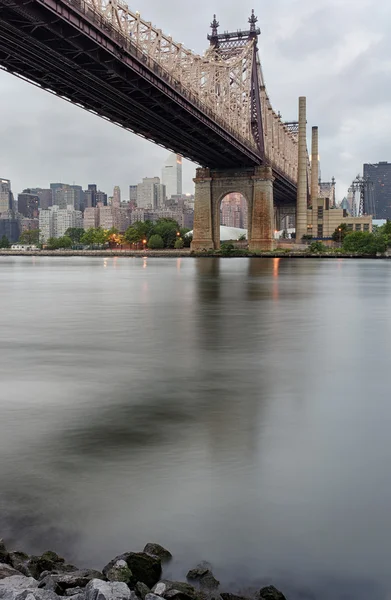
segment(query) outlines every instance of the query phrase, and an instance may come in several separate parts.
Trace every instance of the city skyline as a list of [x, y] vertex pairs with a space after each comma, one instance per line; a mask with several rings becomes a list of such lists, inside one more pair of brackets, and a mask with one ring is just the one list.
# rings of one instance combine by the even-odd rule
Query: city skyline
[[[320, 153], [325, 181], [335, 176], [338, 184], [337, 199], [341, 201], [362, 163], [375, 163], [387, 158], [389, 117], [387, 79], [387, 24], [391, 11], [385, 2], [380, 2], [368, 21], [365, 0], [355, 2], [353, 15], [349, 1], [344, 4], [322, 0], [309, 7], [305, 0], [298, 0], [294, 14], [287, 10], [287, 0], [277, 0], [272, 6], [263, 7], [260, 22], [262, 33], [259, 44], [266, 82], [269, 90], [273, 90], [273, 101], [280, 109], [285, 120], [296, 120], [297, 95], [308, 94], [308, 118], [319, 123], [320, 139]], [[28, 186], [32, 173], [37, 173], [36, 185], [43, 186], [45, 177], [42, 169], [47, 169], [52, 180], [70, 180], [72, 174], [79, 180], [95, 181], [100, 177], [102, 188], [108, 190], [113, 179], [123, 190], [133, 180], [159, 173], [166, 151], [40, 90], [5, 73], [0, 73], [2, 92], [0, 103], [3, 118], [2, 143], [0, 150], [1, 169], [14, 183], [14, 189], [19, 191]], [[203, 52], [207, 46], [206, 35], [213, 10], [227, 29], [244, 25], [253, 4], [246, 2], [239, 9], [232, 0], [227, 3], [217, 0], [212, 7], [201, 7], [190, 23], [175, 0], [171, 0], [168, 10], [155, 0], [148, 0], [143, 8], [143, 15], [198, 52]], [[194, 164], [184, 161], [184, 193], [193, 191]], [[364, 74], [368, 75], [371, 85], [361, 86]], [[371, 64], [377, 64], [377, 68], [368, 73]], [[18, 171], [20, 163], [24, 165], [23, 173]]]

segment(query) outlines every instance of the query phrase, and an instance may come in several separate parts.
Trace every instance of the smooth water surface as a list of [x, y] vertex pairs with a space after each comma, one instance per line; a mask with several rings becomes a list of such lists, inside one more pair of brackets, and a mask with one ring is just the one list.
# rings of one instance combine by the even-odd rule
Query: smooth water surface
[[391, 531], [391, 262], [371, 260], [188, 259], [0, 257], [0, 534], [12, 546], [36, 553], [51, 548], [81, 566], [101, 567], [113, 556], [127, 550], [141, 550], [147, 541], [156, 541], [168, 546], [176, 557], [168, 575], [180, 577], [200, 559], [210, 560], [226, 588], [271, 582], [282, 589], [289, 599], [382, 600], [390, 597]]

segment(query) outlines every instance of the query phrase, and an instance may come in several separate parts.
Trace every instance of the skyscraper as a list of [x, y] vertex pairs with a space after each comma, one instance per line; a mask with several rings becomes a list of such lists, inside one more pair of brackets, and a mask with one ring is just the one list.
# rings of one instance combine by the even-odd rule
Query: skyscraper
[[27, 218], [31, 219], [38, 218], [39, 214], [39, 199], [38, 195], [28, 192], [26, 189], [24, 192], [18, 195], [18, 212]]
[[113, 191], [112, 206], [116, 208], [120, 208], [121, 202], [121, 193], [120, 188], [119, 186], [115, 186]]
[[142, 183], [138, 184], [137, 189], [137, 206], [140, 208], [148, 208], [155, 209], [161, 206], [165, 199], [165, 186], [160, 183], [159, 177], [152, 178], [144, 178]]
[[8, 212], [12, 207], [11, 183], [10, 180], [6, 179], [0, 178], [0, 214]]
[[363, 174], [365, 179], [367, 176], [373, 184], [374, 188], [374, 195], [375, 213], [374, 218], [379, 219], [391, 219], [391, 163], [385, 162], [380, 162], [376, 164], [364, 164]]
[[182, 195], [182, 157], [178, 154], [170, 153], [163, 167], [162, 172], [162, 184], [166, 186], [166, 195], [169, 200], [173, 196]]

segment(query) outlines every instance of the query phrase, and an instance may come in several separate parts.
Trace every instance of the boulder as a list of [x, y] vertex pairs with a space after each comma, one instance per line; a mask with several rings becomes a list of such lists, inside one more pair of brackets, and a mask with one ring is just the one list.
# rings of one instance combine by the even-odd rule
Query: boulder
[[136, 600], [136, 596], [134, 592], [131, 592], [128, 586], [122, 582], [108, 582], [97, 579], [93, 579], [88, 584], [85, 590], [85, 596], [86, 600]]
[[143, 551], [143, 552], [152, 556], [156, 556], [161, 559], [162, 563], [169, 562], [172, 558], [172, 554], [166, 549], [160, 545], [158, 544], [152, 543], [148, 543], [145, 547]]
[[161, 600], [161, 597], [152, 593], [150, 593], [146, 596], [145, 600]]
[[285, 596], [278, 590], [273, 586], [269, 586], [262, 588], [260, 591], [259, 599], [262, 600], [286, 600]]
[[65, 596], [69, 596], [68, 597], [77, 595], [78, 594], [84, 593], [85, 590], [79, 587], [74, 587], [76, 588], [69, 588], [66, 590], [65, 591]]
[[31, 556], [27, 562], [27, 567], [33, 577], [38, 578], [43, 571], [63, 573], [77, 571], [76, 567], [72, 565], [66, 564], [64, 559], [60, 557], [54, 552], [50, 551], [47, 551], [40, 556]]
[[14, 575], [21, 575], [21, 573], [8, 564], [0, 562], [0, 580], [6, 578], [6, 577], [10, 577]]
[[45, 590], [37, 589], [32, 590], [25, 590], [17, 595], [14, 600], [60, 600], [58, 595], [53, 592]]
[[125, 553], [118, 556], [108, 563], [103, 569], [103, 573], [106, 577], [107, 574], [118, 561], [124, 560], [132, 573], [131, 579], [129, 582], [130, 587], [133, 589], [139, 581], [151, 588], [159, 581], [162, 571], [161, 562], [160, 558], [144, 553]]
[[0, 600], [14, 600], [20, 594], [26, 591], [33, 591], [38, 587], [38, 583], [35, 579], [21, 575], [14, 575], [1, 580], [0, 581]]
[[10, 564], [9, 558], [9, 554], [7, 550], [4, 542], [3, 539], [0, 539], [0, 562]]
[[60, 595], [64, 595], [67, 589], [72, 588], [85, 588], [91, 580], [95, 580], [104, 579], [103, 574], [98, 571], [87, 569], [79, 570], [69, 573], [64, 573], [56, 574], [52, 573], [43, 578], [39, 583], [39, 588], [53, 591]]
[[131, 583], [133, 576], [132, 572], [128, 566], [125, 560], [121, 559], [114, 563], [112, 567], [106, 570], [105, 577], [110, 581], [118, 581], [127, 583]]
[[198, 595], [197, 590], [191, 585], [187, 583], [166, 580], [162, 580], [155, 585], [152, 590], [154, 594], [167, 599], [172, 598], [176, 598], [179, 600], [195, 600]]
[[150, 589], [145, 584], [141, 582], [137, 582], [135, 586], [135, 589], [136, 593], [141, 600], [145, 600], [146, 595], [150, 593]]
[[14, 568], [27, 577], [31, 577], [31, 573], [28, 567], [29, 556], [25, 553], [16, 551], [17, 552], [9, 552], [9, 562]]
[[193, 569], [188, 572], [186, 577], [189, 581], [193, 581], [198, 583], [201, 588], [210, 589], [215, 589], [219, 587], [220, 583], [213, 575], [211, 564], [203, 562]]

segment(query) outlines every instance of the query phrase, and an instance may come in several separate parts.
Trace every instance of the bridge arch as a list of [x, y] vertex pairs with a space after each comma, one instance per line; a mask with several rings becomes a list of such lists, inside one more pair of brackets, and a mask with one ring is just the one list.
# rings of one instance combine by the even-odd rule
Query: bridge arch
[[229, 227], [242, 228], [247, 230], [246, 238], [248, 238], [248, 219], [250, 199], [243, 192], [238, 192], [236, 188], [234, 188], [223, 195], [222, 193], [217, 200], [218, 208], [218, 219], [217, 234], [220, 234], [220, 226], [223, 225]]
[[268, 250], [273, 248], [274, 228], [273, 185], [272, 171], [270, 167], [256, 167], [252, 169], [248, 169], [224, 171], [201, 168], [196, 170], [195, 187], [195, 203], [194, 226], [192, 249], [199, 250], [218, 249], [220, 245], [220, 206], [224, 197], [231, 193], [239, 193], [246, 199], [248, 212], [248, 241], [250, 250]]

